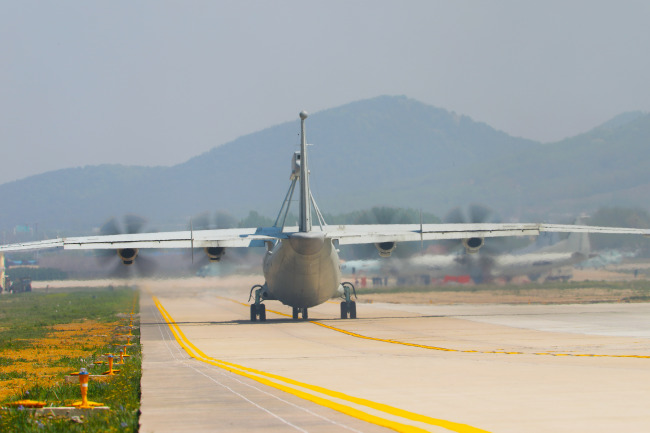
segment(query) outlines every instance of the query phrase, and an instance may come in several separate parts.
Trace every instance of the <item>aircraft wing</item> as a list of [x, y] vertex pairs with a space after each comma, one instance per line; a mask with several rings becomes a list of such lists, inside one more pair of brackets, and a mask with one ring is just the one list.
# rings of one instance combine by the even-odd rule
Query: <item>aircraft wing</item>
[[64, 246], [64, 238], [56, 238], [58, 239], [53, 239], [41, 241], [28, 242], [11, 244], [3, 245], [0, 246], [0, 252], [13, 251], [43, 249], [62, 247]]
[[[314, 228], [316, 232], [323, 232], [327, 238], [336, 239], [340, 245], [353, 244], [431, 240], [481, 238], [511, 236], [534, 236], [544, 231], [551, 232], [571, 232], [645, 235], [650, 238], [650, 230], [644, 229], [548, 224], [503, 224], [482, 223], [478, 224], [399, 224], [377, 225], [343, 225]], [[146, 233], [59, 238], [48, 240], [4, 245], [0, 246], [0, 252], [54, 248], [59, 247], [66, 249], [92, 249], [193, 248], [216, 247], [256, 247], [263, 246], [265, 242], [288, 238], [291, 234], [297, 231], [296, 227], [285, 228], [270, 227], [266, 228], [247, 228]]]
[[242, 247], [263, 246], [265, 242], [288, 237], [280, 228], [272, 227], [270, 228], [248, 228], [166, 232], [92, 236], [60, 238], [50, 240], [10, 244], [0, 246], [0, 251], [13, 251], [43, 249], [61, 247], [65, 249], [122, 249], [131, 248], [135, 249], [152, 248], [193, 248], [216, 247]]
[[570, 232], [644, 235], [650, 238], [650, 230], [646, 229], [551, 224], [533, 223], [514, 223], [510, 224], [492, 223], [477, 223], [475, 224], [411, 224], [365, 225], [326, 226], [322, 228], [328, 238], [338, 239], [339, 245], [352, 244], [430, 240], [482, 238], [512, 236], [532, 236], [537, 235], [541, 232]]

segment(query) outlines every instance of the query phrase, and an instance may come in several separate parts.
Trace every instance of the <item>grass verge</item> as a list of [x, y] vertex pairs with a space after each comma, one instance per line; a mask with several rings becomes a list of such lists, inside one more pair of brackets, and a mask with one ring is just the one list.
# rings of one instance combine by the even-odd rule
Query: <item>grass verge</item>
[[[137, 293], [128, 288], [88, 289], [47, 293], [30, 293], [0, 296], [0, 391], [0, 401], [2, 406], [14, 401], [27, 399], [47, 402], [45, 406], [68, 406], [81, 399], [79, 383], [65, 383], [63, 378], [71, 372], [87, 368], [90, 374], [102, 374], [108, 367], [101, 365], [94, 365], [92, 361], [107, 353], [118, 353], [115, 326], [128, 324], [128, 314], [134, 309], [138, 311]], [[137, 338], [132, 340], [133, 345], [126, 349], [130, 356], [124, 365], [114, 366], [122, 371], [110, 381], [103, 383], [90, 380], [87, 399], [110, 406], [110, 410], [73, 420], [66, 417], [36, 416], [21, 408], [0, 411], [0, 431], [41, 432], [138, 432], [139, 422], [141, 353]], [[120, 313], [127, 313], [127, 318], [118, 319]], [[139, 334], [136, 323], [135, 335]]]
[[650, 280], [637, 280], [635, 281], [589, 281], [567, 282], [552, 282], [537, 284], [489, 284], [467, 285], [453, 284], [438, 286], [407, 286], [358, 288], [357, 292], [367, 302], [428, 303], [445, 304], [468, 303], [547, 304], [618, 302], [650, 302]]

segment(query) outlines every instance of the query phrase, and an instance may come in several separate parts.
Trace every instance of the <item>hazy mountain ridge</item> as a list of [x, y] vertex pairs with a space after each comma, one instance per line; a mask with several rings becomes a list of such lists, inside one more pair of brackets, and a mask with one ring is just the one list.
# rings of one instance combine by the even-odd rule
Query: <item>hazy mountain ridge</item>
[[[650, 134], [650, 115], [638, 112], [625, 113], [586, 133], [554, 143], [544, 144], [510, 136], [483, 123], [405, 97], [383, 96], [313, 113], [307, 121], [307, 133], [313, 194], [324, 212], [337, 213], [379, 205], [393, 205], [419, 208], [442, 215], [450, 208], [475, 202], [485, 203], [507, 217], [545, 216], [587, 211], [609, 204], [647, 207], [650, 188], [650, 152], [646, 146]], [[172, 167], [134, 167], [107, 165], [59, 170], [0, 185], [0, 229], [9, 230], [17, 224], [37, 223], [42, 227], [66, 229], [96, 227], [111, 216], [131, 212], [143, 215], [153, 221], [180, 224], [202, 211], [227, 210], [240, 216], [253, 209], [274, 217], [289, 186], [290, 162], [293, 151], [298, 150], [300, 125], [297, 119], [234, 140]]]
[[129, 209], [133, 212], [146, 211], [145, 204], [132, 193], [134, 185], [141, 185], [157, 172], [165, 169], [161, 167], [141, 167], [116, 165], [87, 166], [58, 170], [29, 177], [25, 179], [0, 185], [0, 199], [5, 205], [0, 208], [0, 229], [7, 230], [16, 225], [38, 223], [43, 227], [68, 229], [75, 226], [88, 227], [87, 220], [98, 221], [107, 219], [107, 215], [112, 215], [117, 202], [119, 207]]

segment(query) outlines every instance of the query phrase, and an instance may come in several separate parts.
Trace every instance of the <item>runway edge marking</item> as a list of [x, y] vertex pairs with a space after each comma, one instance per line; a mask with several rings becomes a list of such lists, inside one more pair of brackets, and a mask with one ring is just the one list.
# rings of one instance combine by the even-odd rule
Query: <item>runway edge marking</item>
[[367, 407], [376, 411], [401, 418], [442, 428], [459, 433], [489, 433], [488, 431], [464, 424], [434, 418], [364, 399], [350, 396], [346, 394], [276, 375], [213, 358], [205, 354], [187, 339], [174, 320], [155, 295], [152, 299], [166, 322], [179, 345], [187, 352], [190, 357], [202, 362], [207, 363], [282, 391], [367, 422], [389, 428], [396, 431], [407, 433], [426, 432], [427, 430], [411, 425], [401, 423], [370, 414], [361, 410], [297, 389], [272, 381], [274, 380], [306, 389], [340, 400]]
[[[410, 343], [401, 341], [368, 336], [339, 328], [316, 321], [311, 320], [309, 323], [316, 325], [357, 338], [388, 343], [420, 348], [432, 350], [461, 353], [495, 354], [516, 355], [560, 356], [577, 357], [596, 357], [619, 358], [627, 358], [650, 359], [650, 355], [618, 355], [596, 354], [565, 353], [541, 352], [533, 352], [529, 353], [516, 351], [491, 351], [469, 350], [456, 349]], [[225, 297], [217, 296], [218, 298], [230, 301], [247, 307], [247, 304]], [[267, 309], [266, 311], [286, 317], [292, 317], [291, 315], [276, 311]]]

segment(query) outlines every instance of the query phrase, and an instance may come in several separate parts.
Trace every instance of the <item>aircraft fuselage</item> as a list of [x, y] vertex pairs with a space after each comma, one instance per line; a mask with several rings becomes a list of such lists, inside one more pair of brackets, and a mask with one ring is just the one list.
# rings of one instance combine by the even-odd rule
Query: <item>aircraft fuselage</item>
[[266, 254], [263, 261], [263, 270], [269, 295], [287, 305], [299, 308], [309, 308], [320, 304], [337, 295], [341, 278], [338, 253], [331, 240], [318, 232], [300, 232], [292, 234], [288, 239], [279, 240]]

